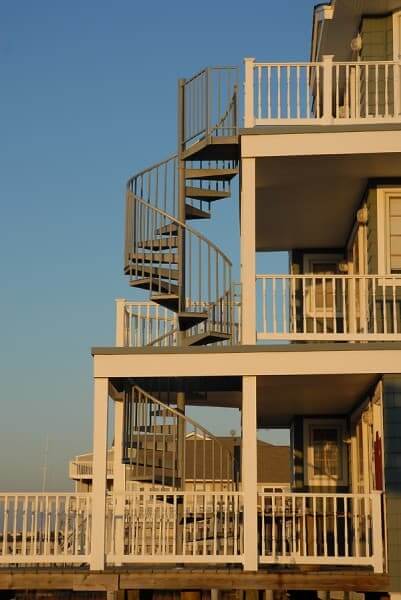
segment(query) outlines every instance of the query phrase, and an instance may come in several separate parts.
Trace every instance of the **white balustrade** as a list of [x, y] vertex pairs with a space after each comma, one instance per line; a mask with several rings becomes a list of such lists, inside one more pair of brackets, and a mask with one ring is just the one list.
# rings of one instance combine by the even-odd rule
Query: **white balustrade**
[[[205, 492], [149, 491], [125, 493], [121, 500], [121, 494], [113, 494], [108, 498], [106, 536], [107, 561], [118, 563], [238, 563], [242, 562], [243, 545], [242, 540], [242, 495], [238, 492]], [[122, 527], [124, 535], [120, 534]]]
[[257, 314], [257, 334], [258, 340], [282, 339], [287, 340], [334, 340], [355, 341], [384, 340], [401, 340], [401, 275], [325, 275], [315, 274], [313, 275], [257, 275], [256, 280]]
[[322, 494], [300, 493], [259, 493], [259, 529], [260, 563], [342, 565], [370, 565], [377, 572], [383, 572], [383, 542], [381, 500], [380, 491], [369, 494]]
[[[91, 479], [93, 474], [93, 461], [70, 461], [69, 466], [69, 475], [70, 479]], [[113, 477], [113, 464], [110, 460], [107, 463], [107, 477], [109, 478]]]
[[[122, 346], [135, 347], [153, 346], [158, 347], [172, 347], [177, 345], [178, 318], [175, 313], [151, 301], [129, 301], [119, 300], [117, 306], [117, 328], [121, 328], [120, 337]], [[223, 330], [231, 331], [230, 345], [240, 344], [241, 329], [240, 322], [240, 296], [238, 291], [239, 285], [233, 286], [232, 299], [228, 299], [224, 296], [214, 303], [202, 302], [187, 299], [187, 309], [197, 312], [206, 311], [209, 315], [207, 325], [210, 330]], [[196, 333], [202, 333], [205, 329], [205, 322], [196, 326]]]
[[91, 521], [91, 494], [72, 494], [0, 493], [0, 565], [24, 564], [28, 565], [37, 564], [79, 564], [87, 562], [90, 555]]
[[336, 122], [362, 122], [366, 123], [401, 120], [400, 107], [400, 61], [379, 61], [333, 62], [332, 56], [325, 56], [321, 62], [263, 63], [246, 58], [245, 77], [245, 126], [281, 124], [314, 124]]

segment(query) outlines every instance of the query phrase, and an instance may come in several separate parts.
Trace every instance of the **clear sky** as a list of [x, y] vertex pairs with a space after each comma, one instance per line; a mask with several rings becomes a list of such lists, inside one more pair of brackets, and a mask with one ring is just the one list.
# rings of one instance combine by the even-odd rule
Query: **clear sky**
[[[194, 2], [150, 0], [0, 0], [0, 244], [1, 296], [0, 359], [0, 490], [40, 489], [45, 440], [49, 438], [48, 489], [67, 489], [67, 459], [90, 448], [92, 423], [90, 346], [114, 344], [114, 298], [134, 296], [122, 273], [124, 184], [129, 175], [168, 156], [176, 147], [176, 82], [178, 77], [188, 77], [206, 65], [242, 64], [244, 56], [253, 56], [262, 61], [308, 60], [313, 0], [297, 0], [230, 2], [225, 0]], [[238, 262], [238, 211], [234, 201], [219, 205], [207, 234]], [[283, 255], [270, 261], [269, 269], [281, 271], [286, 267]], [[219, 422], [217, 433], [227, 434], [227, 423]]]

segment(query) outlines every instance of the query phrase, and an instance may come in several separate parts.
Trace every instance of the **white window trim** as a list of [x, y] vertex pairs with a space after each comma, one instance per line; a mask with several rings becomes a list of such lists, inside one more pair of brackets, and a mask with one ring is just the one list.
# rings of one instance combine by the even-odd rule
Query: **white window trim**
[[[344, 419], [319, 419], [304, 419], [303, 424], [303, 444], [304, 466], [304, 484], [310, 486], [322, 486], [327, 487], [348, 486], [348, 470], [347, 449], [344, 441], [346, 436], [346, 423]], [[339, 432], [339, 438], [342, 442], [340, 450], [342, 453], [342, 472], [338, 478], [333, 478], [323, 475], [319, 476], [314, 474], [313, 469], [313, 447], [311, 443], [311, 428], [326, 428], [331, 429], [336, 428]]]
[[[303, 274], [311, 276], [315, 274], [312, 271], [312, 263], [318, 263], [325, 264], [338, 263], [343, 260], [343, 256], [339, 254], [318, 253], [314, 254], [304, 254], [303, 259]], [[310, 286], [307, 286], [306, 293], [306, 313], [308, 317], [324, 317], [333, 318], [333, 310], [329, 308], [324, 309], [314, 307], [312, 297]], [[343, 313], [337, 310], [337, 317], [341, 317]], [[316, 274], [317, 278], [318, 274]]]
[[377, 242], [378, 264], [378, 273], [381, 275], [391, 275], [390, 242], [390, 211], [389, 204], [390, 196], [397, 194], [401, 196], [401, 187], [387, 188], [377, 188]]

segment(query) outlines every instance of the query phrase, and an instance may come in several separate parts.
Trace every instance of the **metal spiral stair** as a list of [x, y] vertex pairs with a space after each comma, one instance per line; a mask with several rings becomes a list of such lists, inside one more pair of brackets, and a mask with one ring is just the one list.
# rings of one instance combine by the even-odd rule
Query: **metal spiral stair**
[[[124, 273], [129, 276], [130, 286], [150, 291], [151, 300], [177, 314], [178, 324], [176, 340], [182, 345], [204, 345], [219, 342], [229, 342], [232, 332], [231, 262], [219, 248], [198, 231], [188, 225], [187, 221], [211, 219], [212, 204], [231, 197], [231, 183], [238, 173], [237, 104], [237, 89], [233, 68], [220, 69], [205, 69], [189, 80], [180, 80], [179, 107], [179, 150], [177, 154], [130, 178], [127, 184], [126, 201], [126, 233]], [[217, 96], [219, 101], [216, 107], [214, 100]]]
[[238, 469], [234, 457], [229, 448], [201, 425], [172, 406], [166, 404], [136, 385], [131, 389], [124, 402], [124, 420], [123, 461], [127, 466], [132, 480], [171, 489], [185, 489], [185, 481], [190, 481], [195, 490], [205, 490], [207, 485], [213, 489], [225, 488], [235, 490], [237, 485]]

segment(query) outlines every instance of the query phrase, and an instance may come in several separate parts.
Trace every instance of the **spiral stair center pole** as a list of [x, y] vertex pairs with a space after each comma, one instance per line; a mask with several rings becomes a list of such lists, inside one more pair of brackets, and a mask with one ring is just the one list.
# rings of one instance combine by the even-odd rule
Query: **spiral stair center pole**
[[[185, 167], [185, 161], [183, 157], [185, 129], [185, 79], [180, 79], [178, 85], [178, 202], [178, 217], [182, 224], [186, 222]], [[186, 308], [185, 269], [186, 265], [185, 246], [185, 229], [180, 226], [178, 236], [179, 298], [179, 312], [185, 312]], [[185, 419], [179, 419], [177, 430], [177, 471], [178, 479], [181, 491], [185, 491]], [[178, 506], [177, 523], [177, 538], [176, 542], [177, 554], [183, 554], [183, 524], [184, 498]], [[177, 393], [177, 409], [185, 416], [185, 394], [182, 390]], [[180, 328], [178, 335], [178, 345], [183, 346], [185, 342], [185, 331]]]

